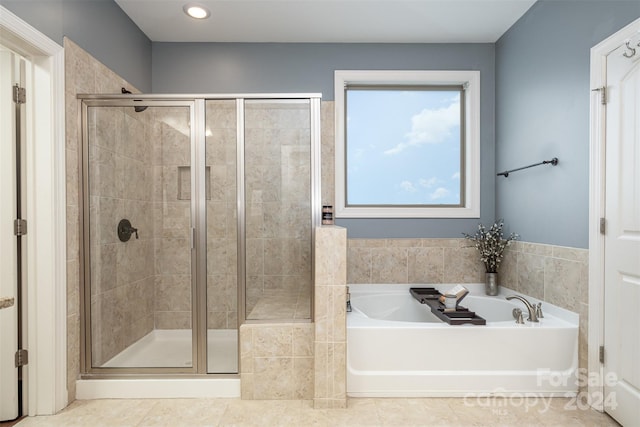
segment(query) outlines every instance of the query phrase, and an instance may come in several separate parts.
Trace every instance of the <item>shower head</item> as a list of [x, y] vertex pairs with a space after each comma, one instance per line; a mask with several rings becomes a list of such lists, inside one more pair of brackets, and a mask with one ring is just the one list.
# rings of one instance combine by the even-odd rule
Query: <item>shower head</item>
[[[134, 106], [134, 111], [136, 112], [140, 112], [144, 111], [149, 107], [145, 106]], [[126, 94], [130, 94], [133, 93], [123, 87], [121, 89], [121, 93]]]

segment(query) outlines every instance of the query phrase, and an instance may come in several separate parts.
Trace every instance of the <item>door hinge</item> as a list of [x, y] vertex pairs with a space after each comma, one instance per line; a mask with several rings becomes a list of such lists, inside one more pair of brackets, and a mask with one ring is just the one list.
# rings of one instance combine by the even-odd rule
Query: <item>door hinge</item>
[[24, 104], [26, 101], [26, 89], [21, 87], [16, 84], [16, 85], [13, 86], [13, 99], [14, 103], [19, 104]]
[[15, 365], [16, 367], [20, 367], [24, 366], [28, 364], [28, 351], [25, 349], [19, 349], [15, 354]]
[[602, 105], [606, 105], [607, 101], [607, 91], [605, 86], [591, 90], [593, 91], [601, 93], [600, 94], [601, 99], [600, 101]]
[[605, 350], [603, 345], [602, 344], [599, 348], [599, 362], [602, 364], [604, 364], [605, 358]]
[[27, 221], [23, 219], [18, 219], [14, 220], [14, 235], [18, 236], [22, 236], [27, 234]]
[[606, 232], [606, 219], [603, 217], [600, 218], [599, 227], [600, 233], [604, 235]]

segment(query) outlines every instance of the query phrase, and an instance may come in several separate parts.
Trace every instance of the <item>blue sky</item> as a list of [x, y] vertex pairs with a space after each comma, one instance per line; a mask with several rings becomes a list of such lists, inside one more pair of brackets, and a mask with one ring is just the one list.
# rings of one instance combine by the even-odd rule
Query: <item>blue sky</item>
[[389, 90], [349, 90], [347, 94], [347, 205], [382, 204], [433, 205], [460, 203], [460, 105], [459, 91]]

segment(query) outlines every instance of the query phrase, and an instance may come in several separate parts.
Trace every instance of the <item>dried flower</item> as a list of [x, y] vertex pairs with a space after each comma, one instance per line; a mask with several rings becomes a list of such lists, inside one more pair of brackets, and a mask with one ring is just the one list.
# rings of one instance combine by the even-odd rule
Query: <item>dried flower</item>
[[508, 245], [520, 236], [512, 232], [507, 239], [504, 239], [503, 232], [503, 220], [499, 219], [487, 230], [483, 224], [478, 224], [478, 230], [475, 235], [471, 235], [464, 233], [465, 238], [474, 242], [473, 246], [480, 252], [480, 260], [484, 263], [487, 273], [496, 273], [503, 258], [503, 252]]

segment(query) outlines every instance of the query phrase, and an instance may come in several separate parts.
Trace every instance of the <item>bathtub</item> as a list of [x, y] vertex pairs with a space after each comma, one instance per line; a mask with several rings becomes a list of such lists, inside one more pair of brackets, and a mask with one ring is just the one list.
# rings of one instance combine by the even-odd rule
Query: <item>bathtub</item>
[[[448, 325], [432, 314], [428, 306], [421, 304], [410, 295], [409, 288], [433, 286], [444, 293], [455, 285], [351, 285], [350, 289], [352, 312], [347, 313], [347, 395], [355, 397], [464, 397], [474, 395], [502, 395], [571, 396], [577, 393], [576, 375], [578, 366], [578, 315], [545, 302], [542, 305], [544, 316], [539, 323], [527, 322], [527, 308], [518, 300], [506, 301], [505, 296], [518, 293], [502, 287], [499, 296], [485, 296], [483, 284], [463, 284], [471, 291], [461, 304], [488, 320], [486, 325]], [[521, 308], [525, 316], [525, 324], [516, 324], [511, 311], [516, 307]], [[524, 296], [532, 303], [540, 302], [534, 298]]]

